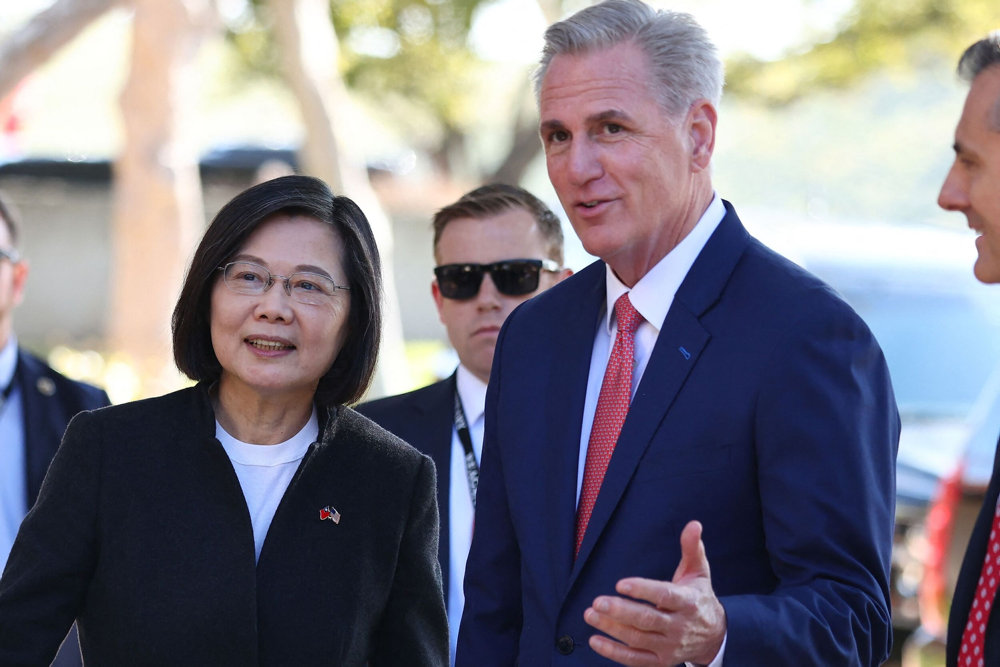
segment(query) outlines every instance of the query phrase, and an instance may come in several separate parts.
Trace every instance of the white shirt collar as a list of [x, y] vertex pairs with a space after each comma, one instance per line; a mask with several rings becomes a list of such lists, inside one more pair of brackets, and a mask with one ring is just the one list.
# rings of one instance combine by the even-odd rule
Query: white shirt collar
[[718, 194], [714, 193], [711, 202], [695, 226], [680, 243], [655, 265], [630, 289], [621, 282], [610, 267], [606, 265], [606, 293], [607, 299], [604, 325], [609, 335], [613, 335], [611, 316], [615, 302], [624, 293], [629, 291], [631, 303], [647, 323], [651, 324], [658, 332], [672, 303], [675, 294], [709, 238], [725, 216], [725, 208]]
[[314, 405], [312, 413], [304, 426], [295, 434], [285, 441], [272, 445], [262, 445], [244, 442], [229, 434], [216, 420], [216, 436], [232, 461], [246, 465], [270, 467], [300, 460], [310, 445], [318, 439], [319, 433], [317, 410]]
[[469, 425], [476, 423], [484, 415], [487, 385], [483, 382], [460, 363], [457, 369], [456, 376], [457, 391], [462, 404], [466, 419]]
[[12, 335], [5, 346], [0, 351], [0, 391], [10, 383], [16, 370], [17, 358], [17, 342], [16, 337]]

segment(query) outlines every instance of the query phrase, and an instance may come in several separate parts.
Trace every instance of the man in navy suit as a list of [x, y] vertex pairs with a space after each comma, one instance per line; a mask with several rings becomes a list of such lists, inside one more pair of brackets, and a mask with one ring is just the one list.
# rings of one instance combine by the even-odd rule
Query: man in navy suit
[[[13, 329], [13, 310], [21, 302], [29, 265], [18, 251], [18, 227], [11, 208], [0, 197], [0, 444], [0, 535], [0, 572], [4, 565], [21, 521], [37, 497], [42, 480], [70, 419], [81, 410], [98, 408], [110, 404], [106, 393], [98, 388], [66, 378], [49, 367], [41, 360], [18, 346]], [[82, 664], [74, 630], [53, 664], [62, 667]]]
[[457, 664], [466, 665], [737, 665], [879, 665], [889, 654], [891, 638], [888, 583], [894, 518], [894, 470], [900, 422], [884, 357], [866, 325], [828, 286], [749, 237], [732, 206], [715, 194], [710, 175], [723, 70], [714, 47], [690, 15], [654, 11], [637, 0], [605, 0], [549, 28], [537, 80], [541, 135], [550, 179], [585, 249], [602, 259], [513, 311], [500, 334], [487, 393], [484, 448], [474, 536], [465, 579], [466, 606], [459, 634]]
[[[976, 244], [978, 256], [974, 266], [974, 275], [983, 283], [1000, 283], [1000, 30], [968, 47], [959, 62], [958, 73], [971, 85], [955, 134], [954, 146], [955, 160], [941, 189], [938, 202], [943, 209], [965, 213], [969, 227], [977, 233]], [[962, 564], [951, 606], [948, 630], [946, 657], [947, 665], [1000, 665], [1000, 614], [991, 612], [996, 596], [995, 578], [992, 574], [1000, 571], [1000, 538], [991, 537], [1000, 523], [998, 500], [1000, 493], [1000, 457], [997, 457], [983, 507], [977, 520]]]
[[438, 471], [438, 504], [441, 519], [439, 555], [451, 630], [451, 655], [454, 662], [455, 641], [464, 601], [462, 584], [472, 531], [474, 489], [478, 478], [478, 463], [481, 456], [485, 395], [497, 336], [504, 320], [516, 306], [570, 274], [563, 267], [563, 237], [559, 220], [544, 203], [522, 188], [499, 183], [476, 188], [436, 213], [433, 222], [436, 268], [431, 290], [441, 320], [461, 364], [449, 378], [412, 392], [366, 403], [356, 409], [433, 458]]

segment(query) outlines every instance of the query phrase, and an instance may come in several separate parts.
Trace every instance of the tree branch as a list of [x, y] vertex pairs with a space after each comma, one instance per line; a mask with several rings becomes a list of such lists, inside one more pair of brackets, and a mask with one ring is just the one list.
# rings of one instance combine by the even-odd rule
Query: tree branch
[[58, 0], [48, 8], [35, 15], [20, 29], [9, 36], [0, 46], [0, 99], [6, 97], [25, 77], [44, 63], [98, 17], [113, 7], [122, 4], [124, 0]]

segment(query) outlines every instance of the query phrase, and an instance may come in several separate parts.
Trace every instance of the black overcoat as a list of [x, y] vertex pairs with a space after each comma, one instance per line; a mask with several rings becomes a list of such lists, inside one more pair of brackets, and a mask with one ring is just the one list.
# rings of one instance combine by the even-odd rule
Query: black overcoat
[[[215, 434], [215, 419], [206, 387], [200, 385], [161, 397], [83, 413], [73, 420], [43, 484], [37, 502], [24, 521], [0, 583], [0, 665], [47, 665], [74, 619], [78, 620], [84, 660], [96, 665], [447, 665], [447, 627], [437, 555], [438, 531], [434, 465], [430, 459], [347, 407], [320, 409], [320, 439], [310, 447], [279, 504], [256, 565], [251, 521], [236, 473]], [[340, 521], [320, 518], [327, 507]]]

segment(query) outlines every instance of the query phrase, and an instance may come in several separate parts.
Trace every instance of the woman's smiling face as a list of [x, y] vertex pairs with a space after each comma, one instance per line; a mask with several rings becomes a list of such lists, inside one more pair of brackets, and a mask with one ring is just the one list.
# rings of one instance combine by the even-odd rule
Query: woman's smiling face
[[[225, 285], [223, 272], [219, 270], [211, 296], [210, 330], [213, 347], [222, 369], [219, 392], [252, 393], [271, 399], [298, 398], [312, 400], [320, 379], [333, 364], [347, 336], [347, 323], [350, 310], [350, 291], [338, 289], [318, 304], [298, 302], [285, 291], [283, 279], [275, 277], [271, 288], [260, 294], [237, 293]], [[288, 276], [301, 271], [327, 276], [337, 285], [347, 285], [343, 243], [333, 226], [307, 216], [279, 213], [257, 227], [237, 254], [228, 261], [249, 262], [261, 266], [275, 276]]]

